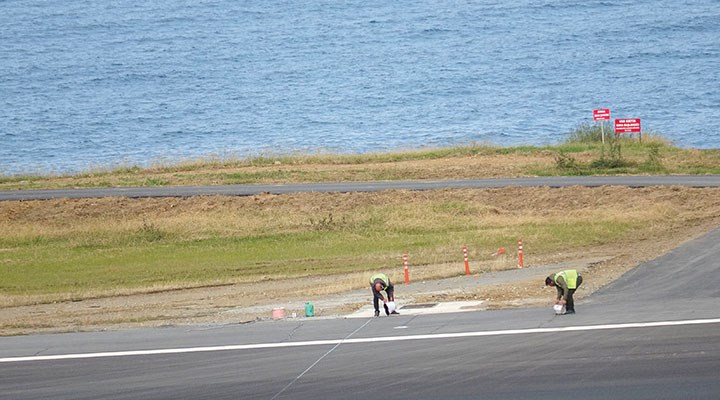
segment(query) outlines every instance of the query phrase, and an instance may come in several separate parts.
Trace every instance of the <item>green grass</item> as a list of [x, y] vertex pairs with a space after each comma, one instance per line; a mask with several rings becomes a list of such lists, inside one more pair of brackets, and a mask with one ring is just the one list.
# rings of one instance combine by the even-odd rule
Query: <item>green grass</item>
[[[427, 226], [419, 216], [412, 217], [408, 208], [402, 217], [408, 219], [405, 226], [392, 227], [371, 218], [350, 228], [307, 230], [270, 234], [258, 234], [197, 239], [179, 238], [177, 234], [159, 234], [151, 230], [122, 235], [111, 233], [82, 237], [36, 236], [13, 241], [3, 240], [0, 244], [5, 250], [0, 265], [3, 271], [0, 289], [7, 296], [42, 296], [46, 298], [80, 298], [120, 292], [147, 291], [156, 288], [190, 287], [313, 275], [325, 275], [356, 271], [372, 271], [399, 264], [402, 252], [411, 254], [416, 265], [458, 261], [461, 246], [466, 245], [474, 251], [502, 247], [512, 248], [519, 237], [524, 237], [533, 251], [552, 252], [568, 247], [581, 247], [617, 239], [632, 232], [641, 223], [618, 223], [614, 221], [579, 221], [544, 224], [535, 223], [512, 227], [487, 225], [477, 221], [465, 224], [448, 217], [473, 213], [472, 208], [460, 203], [451, 202], [429, 206], [438, 211], [429, 213], [423, 208], [423, 216], [437, 221]], [[484, 251], [476, 257], [487, 259], [490, 252]]]

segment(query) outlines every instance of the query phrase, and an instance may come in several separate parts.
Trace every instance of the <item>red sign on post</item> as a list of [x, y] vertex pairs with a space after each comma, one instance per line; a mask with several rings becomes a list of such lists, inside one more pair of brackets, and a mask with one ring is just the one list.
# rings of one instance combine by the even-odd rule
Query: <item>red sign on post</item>
[[616, 133], [641, 133], [641, 120], [638, 118], [632, 118], [630, 119], [615, 119], [614, 124], [614, 128]]
[[593, 112], [593, 119], [594, 121], [603, 120], [609, 120], [610, 118], [610, 109], [604, 108], [602, 109], [594, 109]]

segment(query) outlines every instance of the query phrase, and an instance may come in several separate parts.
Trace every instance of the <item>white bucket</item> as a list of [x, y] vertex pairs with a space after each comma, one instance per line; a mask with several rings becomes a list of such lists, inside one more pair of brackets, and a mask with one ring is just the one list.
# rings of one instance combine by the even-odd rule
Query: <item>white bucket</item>
[[556, 315], [560, 315], [565, 313], [565, 306], [561, 304], [557, 304], [553, 306], [553, 310], [554, 309]]
[[390, 301], [386, 303], [386, 304], [390, 313], [394, 312], [396, 309], [396, 305], [394, 301]]

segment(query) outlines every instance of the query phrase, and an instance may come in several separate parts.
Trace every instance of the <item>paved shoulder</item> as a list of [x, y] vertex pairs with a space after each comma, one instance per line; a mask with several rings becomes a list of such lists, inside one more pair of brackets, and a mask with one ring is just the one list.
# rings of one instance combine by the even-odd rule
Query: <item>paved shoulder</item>
[[631, 301], [661, 301], [669, 303], [680, 300], [703, 299], [720, 299], [720, 263], [716, 260], [720, 259], [720, 229], [716, 229], [679, 247], [660, 257], [642, 264], [626, 273], [613, 283], [595, 293], [594, 300]]
[[594, 187], [611, 185], [637, 187], [661, 186], [710, 187], [720, 187], [720, 175], [671, 175], [669, 176], [596, 176], [578, 177], [574, 176], [479, 179], [458, 180], [386, 181], [286, 184], [231, 185], [213, 186], [149, 187], [68, 189], [26, 190], [8, 190], [0, 191], [0, 201], [17, 200], [44, 200], [56, 198], [80, 198], [125, 197], [137, 198], [152, 197], [186, 197], [200, 195], [219, 195], [244, 196], [264, 193], [279, 194], [306, 192], [338, 193], [343, 192], [372, 192], [386, 190], [428, 190], [448, 188], [490, 188], [513, 187], [560, 187], [579, 186]]

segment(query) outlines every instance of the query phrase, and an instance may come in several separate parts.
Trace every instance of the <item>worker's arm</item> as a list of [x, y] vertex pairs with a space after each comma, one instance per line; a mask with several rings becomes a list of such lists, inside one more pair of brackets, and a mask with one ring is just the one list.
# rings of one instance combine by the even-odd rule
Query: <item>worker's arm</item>
[[384, 297], [380, 291], [375, 290], [374, 286], [371, 288], [374, 296], [376, 298], [384, 303], [386, 302], [386, 301]]
[[567, 300], [568, 292], [568, 287], [567, 283], [564, 278], [561, 275], [556, 278], [556, 285], [558, 293], [558, 295], [557, 299], [560, 300]]

